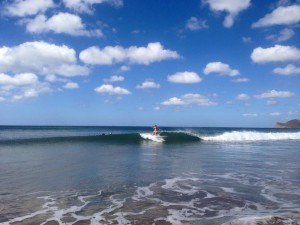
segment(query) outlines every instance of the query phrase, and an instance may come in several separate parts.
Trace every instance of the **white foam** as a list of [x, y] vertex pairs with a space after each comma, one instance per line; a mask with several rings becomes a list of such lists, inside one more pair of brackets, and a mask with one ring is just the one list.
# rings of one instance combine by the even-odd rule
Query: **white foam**
[[148, 187], [138, 187], [136, 191], [137, 195], [132, 197], [132, 199], [137, 200], [141, 200], [139, 199], [143, 198], [153, 195], [153, 191], [150, 190], [151, 185]]
[[[194, 173], [186, 173], [174, 178], [155, 182], [143, 187], [136, 187], [130, 191], [126, 197], [122, 194], [106, 195], [102, 195], [101, 191], [93, 195], [86, 195], [67, 193], [62, 195], [77, 203], [74, 205], [68, 205], [68, 200], [64, 206], [64, 199], [59, 197], [44, 196], [37, 198], [45, 200], [41, 210], [28, 215], [15, 218], [5, 223], [0, 223], [2, 225], [8, 225], [14, 222], [24, 223], [36, 216], [45, 215], [45, 221], [41, 225], [54, 221], [60, 225], [64, 224], [69, 225], [77, 223], [81, 221], [90, 221], [92, 225], [109, 224], [133, 224], [132, 217], [138, 218], [145, 214], [147, 218], [152, 212], [150, 209], [154, 211], [158, 208], [163, 208], [163, 213], [158, 217], [152, 218], [154, 222], [162, 220], [174, 224], [189, 224], [203, 219], [212, 220], [220, 218], [236, 218], [228, 223], [222, 225], [255, 225], [255, 218], [250, 215], [266, 215], [283, 212], [283, 210], [298, 210], [297, 205], [287, 205], [287, 201], [282, 200], [279, 208], [266, 208], [265, 201], [257, 204], [250, 199], [242, 200], [245, 204], [239, 206], [233, 202], [229, 208], [222, 206], [224, 202], [217, 199], [208, 200], [217, 196], [209, 193], [210, 182], [205, 181], [229, 179], [233, 183], [232, 187], [218, 185], [218, 187], [229, 194], [224, 197], [231, 197], [229, 193], [239, 193], [243, 194], [243, 189], [234, 189], [236, 183], [241, 184], [246, 183], [252, 176], [231, 173], [219, 174], [207, 174], [198, 179]], [[264, 187], [258, 194], [275, 203], [282, 199], [276, 199], [276, 193], [293, 193], [297, 191], [297, 187], [285, 182], [282, 178], [277, 180], [273, 177], [267, 177], [266, 179], [250, 184], [255, 187]], [[99, 210], [95, 211], [94, 204], [100, 200], [105, 202], [106, 207], [101, 206]], [[164, 193], [169, 193], [177, 192], [174, 198], [165, 198]], [[131, 209], [128, 204], [137, 204], [138, 208]], [[73, 222], [65, 222], [66, 217], [71, 217]], [[262, 221], [269, 221], [261, 217], [256, 217]], [[285, 219], [286, 225], [291, 225], [290, 221]], [[143, 204], [149, 202], [150, 200], [151, 204]], [[286, 190], [281, 190], [288, 186]], [[206, 198], [202, 193], [206, 193]], [[202, 202], [202, 198], [207, 200]], [[237, 219], [237, 218], [243, 216], [243, 218]], [[180, 196], [177, 200], [176, 196]], [[194, 196], [190, 195], [198, 194]]]
[[[115, 196], [110, 196], [109, 198], [112, 205], [111, 205], [105, 209], [90, 216], [86, 219], [90, 219], [91, 223], [91, 224], [96, 225], [100, 225], [104, 224], [99, 221], [104, 221], [108, 222], [106, 217], [104, 215], [112, 212], [117, 209], [121, 208], [123, 205], [125, 201], [126, 200], [118, 200], [113, 197]], [[118, 221], [120, 221], [124, 218], [120, 218], [120, 215], [118, 215], [117, 218]], [[125, 224], [127, 224], [126, 222]]]
[[161, 186], [162, 188], [167, 189], [171, 189], [174, 191], [179, 192], [183, 194], [186, 194], [191, 195], [196, 193], [199, 189], [199, 187], [195, 187], [190, 185], [186, 183], [184, 185], [185, 188], [180, 187], [178, 184], [178, 182], [185, 181], [197, 181], [200, 179], [194, 178], [185, 178], [177, 177], [179, 178], [167, 179], [165, 180], [166, 184]]
[[[221, 225], [249, 225], [264, 224], [266, 225], [271, 223], [269, 222], [273, 219], [274, 221], [274, 217], [272, 216], [264, 216], [260, 217], [256, 216], [251, 216], [247, 217], [236, 219], [235, 220], [224, 223]], [[288, 218], [281, 218], [283, 219], [278, 219], [280, 220], [280, 224], [285, 225], [290, 225], [295, 224], [293, 220]]]
[[45, 224], [50, 221], [55, 221], [59, 223], [59, 225], [62, 225], [67, 223], [63, 223], [62, 220], [64, 216], [64, 215], [69, 214], [69, 213], [73, 215], [77, 220], [76, 222], [83, 218], [76, 218], [76, 212], [79, 212], [90, 202], [84, 201], [84, 198], [88, 196], [80, 196], [77, 198], [84, 204], [80, 206], [70, 206], [69, 208], [57, 210], [59, 209], [56, 207], [50, 207], [46, 210], [49, 212], [49, 211], [53, 213], [53, 216], [49, 218], [44, 222], [41, 225]]
[[230, 193], [237, 193], [234, 189], [234, 188], [223, 187], [219, 187], [225, 192]]
[[213, 141], [230, 142], [251, 141], [260, 141], [275, 140], [273, 141], [280, 140], [300, 140], [300, 132], [267, 132], [247, 131], [233, 131], [229, 132], [225, 132], [221, 134], [212, 136], [201, 136], [200, 138], [207, 141]]
[[237, 181], [241, 180], [236, 177], [236, 174], [232, 173], [227, 173], [223, 174], [219, 174], [211, 175], [210, 176], [224, 179], [239, 180]]
[[203, 198], [206, 199], [207, 199], [216, 197], [216, 195], [214, 195], [206, 191], [203, 191], [206, 193], [206, 197]]
[[156, 218], [154, 221], [158, 221], [162, 220], [170, 223], [173, 225], [179, 225], [186, 224], [186, 222], [197, 221], [198, 219], [195, 215], [199, 216], [204, 214], [203, 213], [202, 211], [195, 208], [191, 208], [187, 207], [189, 208], [184, 208], [176, 210], [177, 209], [168, 209], [168, 215], [165, 217]]
[[167, 216], [166, 221], [171, 223], [172, 224], [176, 224], [180, 225], [183, 224], [183, 221], [194, 221], [197, 219], [192, 217], [193, 216], [199, 212], [194, 211], [194, 214], [190, 209], [184, 208], [180, 210], [170, 209], [168, 211], [169, 215]]
[[150, 133], [140, 133], [140, 135], [143, 139], [148, 140], [149, 140], [160, 143], [164, 142], [164, 137], [159, 135], [155, 136]]
[[38, 215], [47, 213], [48, 211], [48, 209], [44, 209], [44, 210], [37, 211], [32, 213], [31, 214], [19, 217], [17, 217], [8, 221], [8, 222], [1, 223], [1, 225], [10, 225], [12, 223], [18, 222], [22, 222], [22, 221], [33, 217]]

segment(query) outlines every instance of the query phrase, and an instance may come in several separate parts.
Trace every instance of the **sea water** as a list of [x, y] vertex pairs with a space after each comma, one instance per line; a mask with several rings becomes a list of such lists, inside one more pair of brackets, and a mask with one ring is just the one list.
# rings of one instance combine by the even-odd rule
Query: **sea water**
[[217, 224], [229, 225], [282, 224], [300, 224], [300, 129], [256, 129], [226, 128], [161, 128], [159, 138], [151, 138], [151, 127], [49, 127], [1, 126], [0, 131], [0, 224], [43, 224], [47, 225], [62, 224], [200, 224], [208, 225]]

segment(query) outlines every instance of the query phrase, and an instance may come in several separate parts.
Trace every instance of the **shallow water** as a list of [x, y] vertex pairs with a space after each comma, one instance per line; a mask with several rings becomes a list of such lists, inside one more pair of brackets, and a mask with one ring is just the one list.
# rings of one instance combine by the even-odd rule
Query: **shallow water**
[[[38, 127], [2, 127], [0, 135], [0, 224], [157, 224], [259, 224], [259, 219], [267, 223], [274, 216], [281, 216], [285, 224], [300, 224], [300, 202], [300, 145], [299, 130], [280, 131], [274, 130], [197, 128], [167, 128], [163, 130], [165, 141], [161, 143], [141, 138], [138, 134], [146, 132], [148, 128], [84, 127]], [[295, 138], [281, 138], [287, 135]], [[274, 136], [280, 137], [274, 140]]]

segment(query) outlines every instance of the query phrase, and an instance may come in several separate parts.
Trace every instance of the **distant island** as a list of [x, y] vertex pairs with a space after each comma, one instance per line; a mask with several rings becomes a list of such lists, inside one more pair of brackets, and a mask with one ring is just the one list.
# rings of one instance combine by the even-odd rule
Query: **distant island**
[[275, 126], [275, 128], [300, 128], [300, 120], [298, 119], [294, 119], [289, 121], [285, 123], [283, 123], [277, 122]]

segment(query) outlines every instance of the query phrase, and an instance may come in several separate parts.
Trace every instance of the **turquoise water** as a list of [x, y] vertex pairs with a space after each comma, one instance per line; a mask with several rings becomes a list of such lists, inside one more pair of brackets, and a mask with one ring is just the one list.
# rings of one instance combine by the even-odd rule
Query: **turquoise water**
[[277, 216], [285, 220], [283, 224], [300, 224], [300, 129], [254, 129], [226, 128], [161, 128], [161, 141], [151, 137], [151, 127], [17, 127], [1, 126], [0, 134], [0, 224], [173, 224], [259, 224], [259, 220], [266, 223]]

